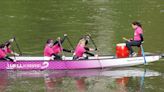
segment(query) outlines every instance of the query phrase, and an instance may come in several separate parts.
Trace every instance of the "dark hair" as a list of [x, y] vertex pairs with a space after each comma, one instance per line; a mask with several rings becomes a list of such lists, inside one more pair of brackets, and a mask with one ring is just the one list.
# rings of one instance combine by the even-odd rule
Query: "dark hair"
[[48, 45], [50, 43], [52, 39], [48, 39], [46, 42]]
[[8, 48], [11, 44], [11, 42], [7, 41], [6, 43], [5, 41], [5, 44]]
[[142, 26], [140, 22], [136, 21], [132, 22], [133, 25], [136, 25], [142, 28]]
[[0, 48], [4, 48], [5, 46], [5, 44], [1, 44], [0, 47]]
[[86, 46], [88, 44], [88, 40], [86, 40], [85, 43]]

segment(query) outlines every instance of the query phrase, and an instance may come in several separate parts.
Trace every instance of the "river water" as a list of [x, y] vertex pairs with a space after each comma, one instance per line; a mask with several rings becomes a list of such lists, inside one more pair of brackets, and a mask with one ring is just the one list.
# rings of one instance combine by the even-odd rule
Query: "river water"
[[[116, 44], [123, 42], [122, 37], [126, 37], [129, 38], [133, 36], [133, 31], [131, 27], [131, 22], [135, 20], [139, 21], [143, 24], [145, 42], [144, 43], [144, 48], [146, 52], [157, 53], [164, 53], [164, 44], [162, 40], [164, 39], [164, 26], [163, 28], [164, 20], [164, 0], [0, 0], [0, 25], [1, 43], [15, 36], [23, 54], [30, 56], [35, 56], [42, 55], [45, 42], [48, 38], [56, 39], [58, 36], [62, 37], [66, 33], [71, 40], [72, 44], [75, 46], [79, 38], [87, 33], [91, 34], [98, 48], [98, 54], [114, 54]], [[0, 71], [0, 79], [1, 80], [0, 87], [1, 92], [101, 92], [99, 91], [106, 92], [164, 92], [164, 76], [163, 59], [155, 63], [152, 63], [146, 66], [140, 66], [131, 68], [115, 69], [90, 70], [72, 71]], [[66, 40], [63, 47], [67, 48], [71, 48]], [[13, 45], [15, 50], [18, 51], [15, 45]], [[91, 43], [89, 47], [94, 47]]]

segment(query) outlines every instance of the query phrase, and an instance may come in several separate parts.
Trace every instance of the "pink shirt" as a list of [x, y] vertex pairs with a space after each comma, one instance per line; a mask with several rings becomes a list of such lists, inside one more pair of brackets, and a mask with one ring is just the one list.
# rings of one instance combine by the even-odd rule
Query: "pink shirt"
[[12, 52], [13, 51], [9, 48], [6, 48], [5, 53], [7, 54]]
[[6, 57], [6, 54], [4, 50], [0, 49], [0, 58], [2, 58]]
[[61, 52], [62, 50], [62, 48], [57, 44], [52, 47], [55, 54], [57, 54]]
[[134, 35], [134, 40], [136, 41], [140, 41], [140, 39], [141, 41], [140, 34], [143, 34], [143, 31], [141, 27], [137, 27], [135, 30]]
[[50, 56], [54, 53], [52, 48], [47, 45], [46, 45], [44, 49], [44, 56], [52, 57]]
[[83, 46], [79, 45], [78, 44], [75, 50], [75, 55], [78, 57], [82, 57], [84, 53], [85, 52], [86, 52], [85, 48]]

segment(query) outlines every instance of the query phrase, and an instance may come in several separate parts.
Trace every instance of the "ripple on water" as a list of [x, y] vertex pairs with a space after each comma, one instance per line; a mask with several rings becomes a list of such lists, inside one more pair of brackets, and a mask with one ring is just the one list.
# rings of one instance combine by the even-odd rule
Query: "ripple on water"
[[164, 13], [164, 10], [160, 10], [160, 13]]

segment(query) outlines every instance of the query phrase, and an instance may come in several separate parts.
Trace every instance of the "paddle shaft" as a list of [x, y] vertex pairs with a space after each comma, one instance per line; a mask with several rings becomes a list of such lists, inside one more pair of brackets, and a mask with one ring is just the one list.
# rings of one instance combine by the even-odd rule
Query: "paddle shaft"
[[89, 36], [95, 48], [96, 50], [97, 48], [97, 47], [94, 41], [90, 35]]
[[145, 77], [146, 73], [146, 69], [144, 69], [144, 73], [142, 77], [141, 76], [140, 88], [140, 92], [143, 92], [144, 84]]
[[[12, 47], [13, 53], [15, 52], [14, 47]], [[16, 57], [14, 53], [14, 58], [16, 61]]]
[[126, 41], [128, 41], [130, 40], [124, 37], [122, 39]]
[[146, 61], [144, 50], [144, 49], [141, 43], [140, 48], [141, 46], [142, 55], [144, 59], [144, 64], [148, 63]]
[[22, 55], [22, 53], [18, 44], [15, 37], [14, 36], [14, 40], [17, 47], [19, 51], [20, 55]]
[[[89, 33], [89, 36], [95, 48], [96, 50], [97, 48], [97, 47], [94, 41], [90, 35]], [[102, 69], [103, 69], [103, 67], [101, 63], [99, 58], [98, 57], [98, 61]]]
[[59, 38], [58, 42], [61, 48], [62, 53], [65, 57], [63, 50], [62, 43], [61, 45], [61, 40]]
[[73, 50], [74, 50], [74, 48], [68, 36], [67, 39], [69, 43]]

